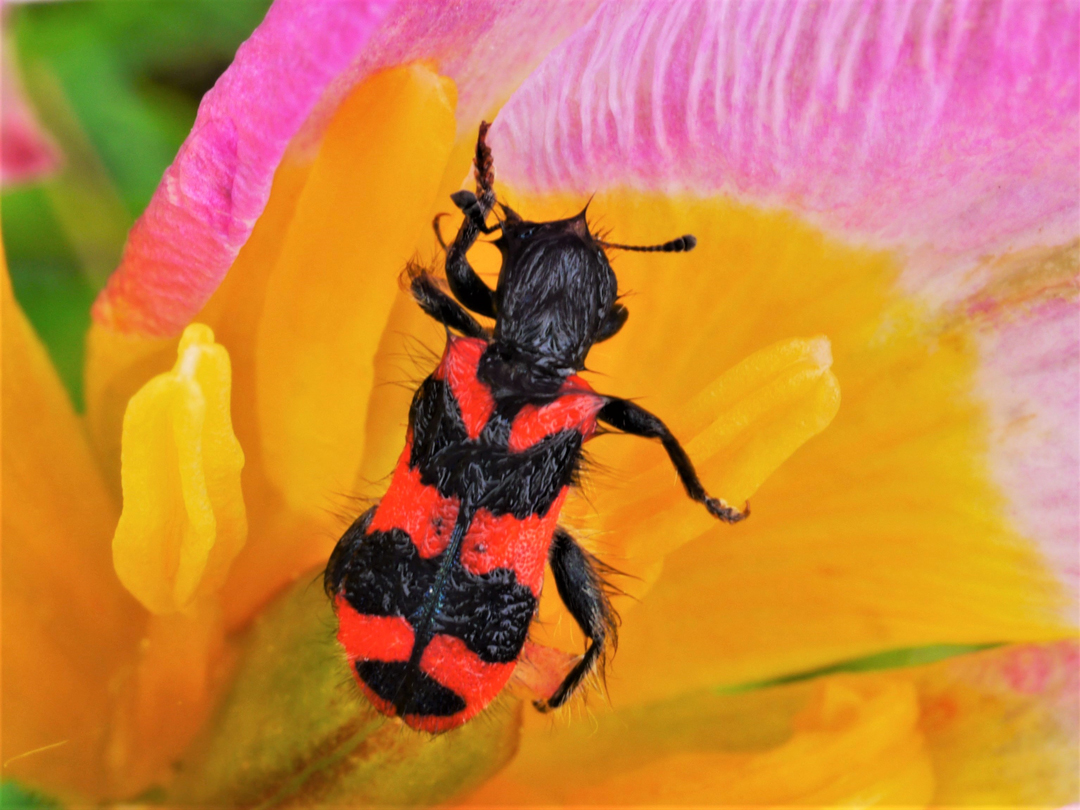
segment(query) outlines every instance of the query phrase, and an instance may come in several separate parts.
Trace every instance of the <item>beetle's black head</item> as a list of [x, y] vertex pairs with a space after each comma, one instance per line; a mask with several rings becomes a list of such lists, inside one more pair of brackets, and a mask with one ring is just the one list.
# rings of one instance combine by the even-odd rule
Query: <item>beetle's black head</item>
[[563, 376], [582, 369], [589, 350], [598, 339], [617, 306], [617, 280], [601, 245], [589, 231], [584, 211], [572, 218], [547, 222], [526, 222], [506, 207], [501, 236], [495, 243], [502, 253], [503, 260], [496, 291], [497, 316], [494, 339], [501, 349], [546, 372]]

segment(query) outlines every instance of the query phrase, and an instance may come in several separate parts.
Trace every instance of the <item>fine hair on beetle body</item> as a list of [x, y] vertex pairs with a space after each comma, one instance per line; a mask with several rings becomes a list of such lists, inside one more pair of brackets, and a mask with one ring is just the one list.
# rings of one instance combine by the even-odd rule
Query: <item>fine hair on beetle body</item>
[[[454, 239], [447, 244], [434, 220], [435, 236], [445, 252], [445, 283], [414, 261], [405, 271], [409, 288], [420, 309], [444, 326], [447, 342], [437, 367], [417, 385], [409, 411], [405, 446], [383, 499], [356, 518], [335, 547], [323, 578], [338, 618], [338, 636], [358, 685], [377, 710], [433, 734], [460, 726], [490, 706], [510, 679], [534, 622], [547, 564], [561, 600], [589, 643], [553, 691], [533, 703], [541, 711], [558, 708], [590, 681], [602, 679], [606, 658], [616, 647], [619, 619], [611, 603], [613, 569], [587, 551], [557, 519], [568, 493], [581, 476], [585, 443], [599, 433], [616, 432], [660, 440], [688, 496], [724, 522], [735, 523], [749, 515], [708, 494], [679, 441], [659, 418], [632, 401], [598, 393], [580, 375], [592, 345], [616, 336], [628, 318], [606, 250], [679, 253], [694, 249], [696, 238], [687, 234], [657, 245], [639, 246], [610, 242], [591, 233], [585, 210], [569, 218], [533, 223], [496, 198], [487, 123], [481, 125], [475, 155], [476, 192], [462, 190], [450, 196], [464, 216]], [[468, 254], [481, 235], [490, 235], [503, 260], [494, 290], [470, 266]], [[475, 316], [493, 320], [493, 327], [483, 326]]]

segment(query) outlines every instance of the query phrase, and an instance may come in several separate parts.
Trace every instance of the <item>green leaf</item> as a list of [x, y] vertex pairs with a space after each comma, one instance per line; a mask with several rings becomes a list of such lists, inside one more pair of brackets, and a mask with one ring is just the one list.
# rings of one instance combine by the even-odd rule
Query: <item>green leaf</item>
[[39, 186], [6, 191], [2, 196], [5, 247], [15, 297], [44, 343], [77, 409], [81, 409], [84, 350], [84, 335], [90, 324], [90, 307], [97, 291], [87, 280], [56, 219], [45, 190]]
[[58, 173], [35, 186], [3, 190], [3, 242], [15, 295], [53, 359], [77, 409], [82, 409], [82, 366], [90, 303], [119, 261], [128, 229], [145, 207], [193, 123], [199, 101], [231, 61], [236, 49], [263, 18], [270, 0], [156, 0], [149, 2], [94, 1], [75, 3], [39, 3], [5, 7], [5, 46], [11, 49], [36, 115], [64, 156]]
[[803, 681], [834, 674], [849, 672], [867, 672], [921, 666], [954, 657], [979, 652], [999, 645], [993, 644], [967, 645], [955, 644], [951, 645], [946, 644], [891, 650], [855, 659], [844, 661], [807, 671], [794, 673], [776, 678], [718, 689], [718, 693], [738, 693]]
[[155, 0], [151, 2], [102, 2], [38, 4], [17, 9], [14, 21], [19, 62], [28, 73], [41, 69], [56, 77], [59, 89], [105, 167], [132, 217], [142, 211], [192, 124], [199, 100], [231, 61], [234, 52], [264, 16], [269, 0]]
[[4, 781], [0, 786], [0, 808], [7, 810], [59, 810], [63, 806], [57, 801], [47, 797], [35, 791], [23, 787], [12, 781]]
[[302, 581], [257, 620], [248, 639], [234, 684], [209, 729], [194, 746], [169, 793], [167, 804], [192, 804], [252, 808], [306, 807], [331, 803], [402, 805], [438, 803], [475, 788], [501, 768], [517, 750], [522, 701], [506, 695], [482, 716], [439, 737], [417, 732], [376, 712], [359, 693], [335, 637], [336, 623], [328, 600], [317, 583]]

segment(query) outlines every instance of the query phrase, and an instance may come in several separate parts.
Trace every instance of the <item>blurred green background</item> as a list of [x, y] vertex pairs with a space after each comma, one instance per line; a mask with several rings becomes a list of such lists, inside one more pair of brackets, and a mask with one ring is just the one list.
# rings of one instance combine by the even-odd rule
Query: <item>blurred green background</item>
[[46, 345], [78, 410], [82, 409], [82, 363], [90, 304], [119, 260], [128, 229], [145, 207], [192, 125], [200, 99], [230, 63], [236, 50], [263, 18], [270, 0], [81, 0], [77, 2], [5, 4], [4, 47], [20, 71], [23, 87], [38, 119], [64, 155], [60, 171], [44, 181], [3, 189], [0, 195], [3, 240], [16, 297]]

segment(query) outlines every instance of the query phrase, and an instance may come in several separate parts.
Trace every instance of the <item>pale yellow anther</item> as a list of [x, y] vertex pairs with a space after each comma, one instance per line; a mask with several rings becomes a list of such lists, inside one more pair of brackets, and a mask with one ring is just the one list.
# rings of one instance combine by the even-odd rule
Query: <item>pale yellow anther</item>
[[233, 431], [230, 412], [231, 370], [228, 354], [206, 325], [193, 324], [186, 328], [179, 345], [177, 362], [171, 371], [149, 380], [130, 401], [124, 417], [121, 460], [122, 467], [123, 509], [113, 540], [113, 562], [122, 584], [153, 613], [163, 614], [183, 610], [199, 596], [215, 593], [222, 585], [231, 563], [246, 540], [247, 522], [239, 477], [245, 458]]

